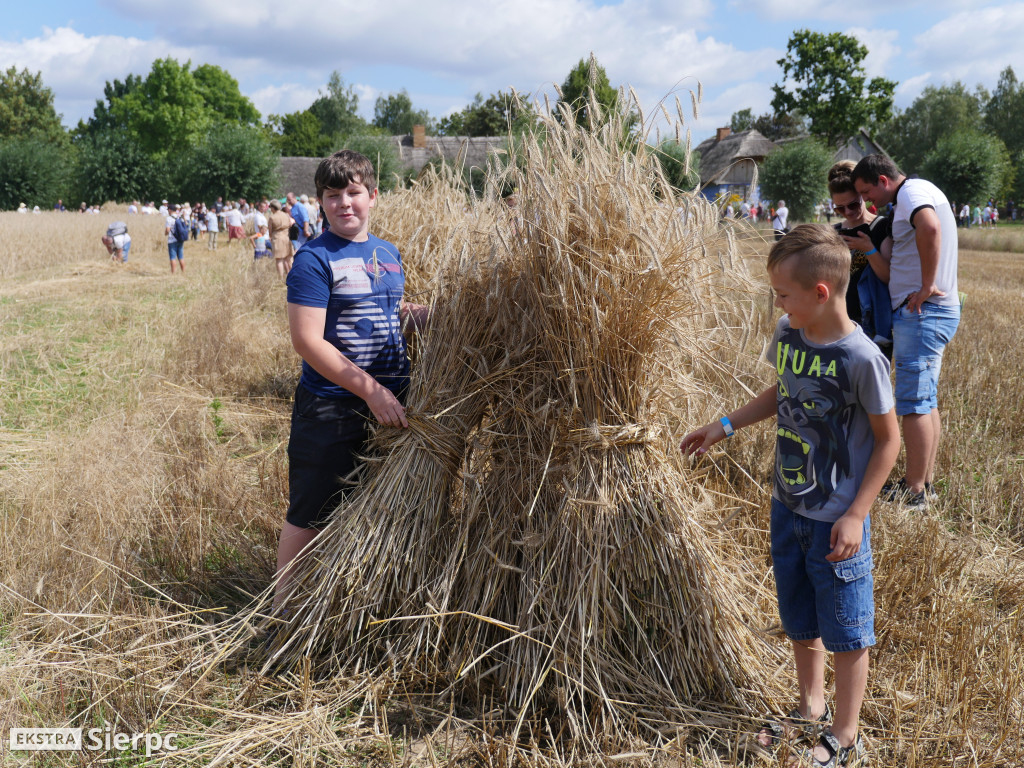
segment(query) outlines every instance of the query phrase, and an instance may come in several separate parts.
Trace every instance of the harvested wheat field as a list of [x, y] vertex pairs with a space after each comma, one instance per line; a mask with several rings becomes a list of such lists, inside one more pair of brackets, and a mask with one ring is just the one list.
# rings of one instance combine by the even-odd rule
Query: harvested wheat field
[[[769, 247], [757, 229], [721, 225], [716, 210], [698, 198], [673, 197], [644, 152], [625, 151], [614, 127], [598, 134], [552, 123], [542, 141], [525, 138], [518, 163], [492, 170], [492, 188], [516, 187], [521, 207], [514, 219], [497, 199], [470, 199], [455, 175], [443, 170], [379, 200], [371, 228], [403, 249], [410, 297], [433, 306], [431, 327], [415, 341], [409, 430], [378, 430], [360, 484], [307, 555], [287, 602], [276, 612], [269, 602], [277, 535], [286, 507], [288, 414], [299, 365], [287, 339], [283, 285], [240, 243], [210, 253], [202, 242], [185, 245], [186, 275], [169, 274], [159, 217], [130, 217], [133, 248], [128, 265], [111, 264], [98, 240], [109, 219], [127, 215], [0, 214], [0, 526], [0, 689], [5, 765], [447, 766], [718, 766], [786, 764], [743, 749], [766, 714], [791, 706], [795, 693], [787, 643], [779, 632], [768, 552], [767, 504], [774, 434], [767, 424], [747, 430], [699, 461], [685, 460], [676, 447], [681, 436], [764, 387], [774, 374], [761, 355], [775, 321], [762, 266]], [[878, 642], [863, 717], [875, 766], [1024, 766], [1024, 430], [1020, 410], [1024, 360], [1016, 318], [1024, 289], [1023, 236], [1012, 251], [961, 251], [961, 287], [968, 295], [963, 322], [944, 362], [940, 500], [925, 514], [879, 504], [873, 511]], [[11, 727], [77, 727], [174, 736], [173, 748], [11, 753], [5, 736]]]

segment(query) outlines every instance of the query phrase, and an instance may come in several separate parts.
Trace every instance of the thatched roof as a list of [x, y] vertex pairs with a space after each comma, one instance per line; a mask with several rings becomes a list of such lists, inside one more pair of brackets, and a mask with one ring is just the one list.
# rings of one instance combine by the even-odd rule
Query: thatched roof
[[[426, 136], [426, 147], [414, 147], [413, 136], [409, 134], [391, 137], [399, 157], [399, 162], [403, 169], [418, 171], [433, 158], [441, 156], [450, 163], [474, 167], [485, 168], [489, 154], [504, 147], [506, 139], [502, 137], [444, 137]], [[316, 195], [313, 180], [316, 168], [321, 158], [291, 157], [281, 157], [279, 164], [280, 183], [274, 194], [280, 198], [290, 191], [300, 194]]]
[[729, 172], [746, 160], [758, 164], [775, 148], [775, 144], [755, 129], [730, 134], [721, 139], [716, 137], [708, 139], [697, 146], [696, 151], [700, 156], [700, 174], [702, 186], [715, 185], [730, 181], [725, 178]]

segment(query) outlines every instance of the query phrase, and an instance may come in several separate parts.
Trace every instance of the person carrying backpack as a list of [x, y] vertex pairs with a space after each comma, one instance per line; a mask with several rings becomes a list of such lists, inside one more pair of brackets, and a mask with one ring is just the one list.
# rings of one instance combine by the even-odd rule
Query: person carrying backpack
[[181, 219], [177, 204], [168, 204], [168, 214], [165, 220], [165, 233], [167, 237], [168, 249], [171, 271], [173, 275], [176, 259], [182, 274], [185, 269], [183, 259], [183, 247], [185, 242], [189, 237], [188, 225]]

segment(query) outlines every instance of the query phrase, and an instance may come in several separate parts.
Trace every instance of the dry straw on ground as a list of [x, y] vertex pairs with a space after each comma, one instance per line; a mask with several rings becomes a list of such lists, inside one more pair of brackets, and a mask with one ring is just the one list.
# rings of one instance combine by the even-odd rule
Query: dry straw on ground
[[[773, 434], [752, 428], [692, 466], [677, 457], [673, 439], [770, 382], [771, 368], [758, 359], [773, 317], [765, 286], [730, 256], [731, 235], [761, 281], [766, 244], [746, 229], [712, 222], [713, 210], [684, 199], [700, 248], [647, 190], [658, 181], [606, 141], [579, 135], [576, 167], [555, 146], [540, 148], [516, 180], [523, 208], [517, 233], [496, 200], [474, 201], [444, 175], [379, 202], [373, 222], [403, 247], [414, 292], [439, 297], [437, 325], [422, 342], [414, 430], [380, 437], [377, 454], [416, 457], [421, 475], [367, 468], [367, 480], [406, 505], [361, 522], [367, 537], [323, 553], [323, 561], [357, 549], [396, 552], [390, 537], [405, 529], [413, 559], [378, 563], [386, 589], [373, 591], [368, 566], [351, 574], [379, 616], [432, 616], [354, 628], [391, 646], [341, 645], [336, 663], [317, 655], [273, 676], [210, 659], [225, 649], [217, 628], [268, 584], [286, 497], [284, 445], [298, 362], [288, 347], [281, 285], [239, 245], [208, 254], [203, 243], [186, 245], [187, 276], [169, 277], [160, 221], [130, 219], [135, 240], [128, 268], [110, 264], [98, 240], [106, 217], [0, 214], [0, 465], [0, 726], [116, 726], [119, 731], [178, 731], [180, 749], [152, 760], [166, 765], [724, 766], [741, 762], [731, 747], [763, 700], [792, 683], [785, 641], [777, 636], [764, 510]], [[961, 288], [968, 293], [963, 323], [944, 360], [940, 500], [923, 516], [879, 505], [873, 510], [878, 626], [864, 724], [876, 765], [1001, 767], [1024, 765], [1024, 429], [1017, 405], [1024, 363], [1016, 321], [1024, 277], [1021, 253], [961, 252]], [[46, 765], [142, 764], [138, 753], [47, 754]], [[730, 609], [686, 637], [692, 615], [650, 603], [657, 597]], [[684, 663], [657, 669], [647, 661], [683, 650], [713, 670], [693, 681]], [[562, 184], [557, 167], [595, 181], [614, 159], [614, 184]], [[659, 570], [684, 577], [643, 591], [636, 583]], [[331, 674], [335, 665], [361, 658], [377, 665], [350, 675]], [[718, 740], [703, 742], [708, 720], [708, 709], [725, 716]], [[578, 618], [587, 596], [609, 633]], [[38, 755], [3, 753], [4, 764], [39, 765]], [[469, 603], [493, 621], [444, 612]], [[575, 676], [531, 686], [543, 669]], [[696, 578], [710, 570], [723, 580], [706, 592]], [[398, 485], [422, 486], [419, 510]], [[494, 326], [456, 316], [475, 306]], [[683, 295], [666, 295], [658, 287], [682, 280]], [[435, 349], [457, 329], [462, 335], [452, 350]], [[526, 592], [539, 598], [531, 612], [518, 601]], [[687, 554], [662, 566], [653, 555]], [[712, 635], [726, 645], [692, 648]], [[421, 388], [428, 379], [450, 382], [434, 390]]]

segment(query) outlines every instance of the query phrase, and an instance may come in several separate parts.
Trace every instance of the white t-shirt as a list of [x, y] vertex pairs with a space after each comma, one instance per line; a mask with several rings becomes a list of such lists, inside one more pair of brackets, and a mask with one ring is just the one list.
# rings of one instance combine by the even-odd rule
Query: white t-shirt
[[219, 231], [218, 226], [218, 218], [215, 210], [211, 209], [206, 213], [206, 222], [208, 231], [215, 233]]
[[940, 222], [940, 255], [936, 272], [935, 283], [939, 290], [946, 293], [943, 297], [934, 296], [927, 300], [937, 305], [950, 306], [959, 304], [957, 278], [958, 240], [956, 222], [946, 196], [933, 184], [923, 179], [905, 179], [897, 189], [892, 217], [893, 241], [889, 287], [893, 309], [899, 307], [909, 296], [922, 288], [921, 260], [917, 248], [913, 218], [922, 208], [930, 208], [934, 210]]
[[224, 215], [225, 221], [228, 226], [241, 227], [242, 225], [242, 219], [240, 211], [236, 208], [232, 208], [231, 210], [225, 212]]
[[174, 235], [174, 225], [178, 214], [168, 214], [165, 219], [165, 226], [168, 230], [167, 237], [167, 243], [170, 244], [177, 242], [177, 241]]
[[268, 221], [265, 215], [256, 209], [253, 215], [253, 220], [254, 226], [257, 232], [259, 231], [261, 227], [268, 227]]
[[774, 229], [783, 230], [787, 227], [788, 215], [788, 207], [782, 206], [776, 210], [775, 217], [773, 218], [772, 225]]

